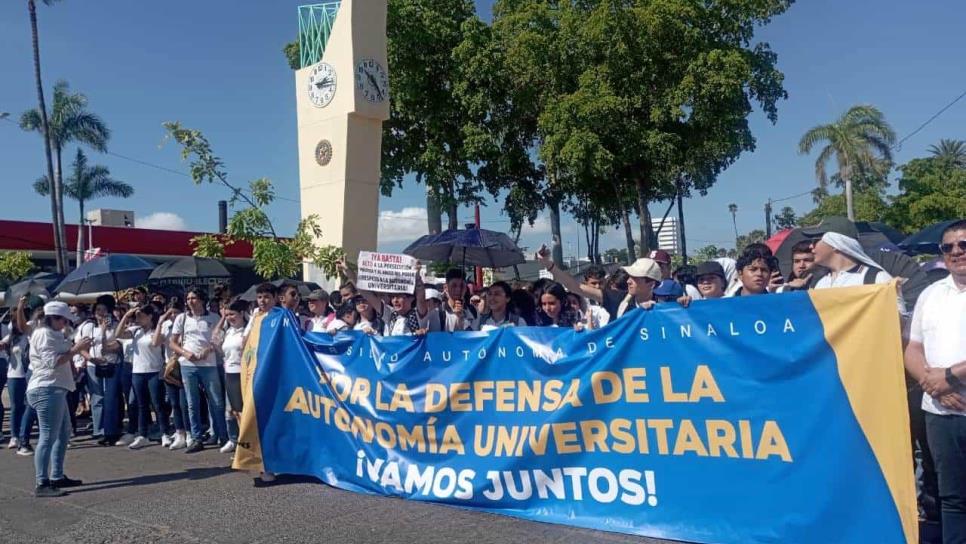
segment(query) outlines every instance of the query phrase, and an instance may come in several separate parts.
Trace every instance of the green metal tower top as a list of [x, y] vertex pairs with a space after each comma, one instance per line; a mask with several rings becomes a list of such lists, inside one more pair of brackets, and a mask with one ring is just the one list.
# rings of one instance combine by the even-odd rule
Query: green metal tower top
[[340, 1], [333, 1], [318, 4], [304, 5], [298, 7], [299, 19], [299, 32], [300, 66], [305, 67], [319, 62], [322, 58], [335, 18], [340, 6]]

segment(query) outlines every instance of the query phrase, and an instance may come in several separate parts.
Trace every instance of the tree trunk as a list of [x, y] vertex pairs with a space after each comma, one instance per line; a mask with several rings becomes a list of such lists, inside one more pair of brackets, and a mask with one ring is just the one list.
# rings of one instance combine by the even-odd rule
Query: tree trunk
[[559, 199], [554, 196], [550, 198], [549, 204], [550, 214], [551, 229], [553, 240], [552, 255], [555, 263], [559, 266], [563, 264], [563, 257], [560, 214], [560, 206]]
[[688, 265], [688, 258], [685, 234], [684, 217], [683, 206], [682, 187], [680, 184], [677, 196], [678, 218], [678, 233], [680, 237], [680, 247], [684, 265]]
[[55, 185], [57, 197], [57, 204], [58, 226], [60, 233], [61, 244], [65, 269], [69, 269], [69, 264], [68, 249], [66, 245], [68, 240], [66, 234], [66, 222], [64, 213], [63, 196], [64, 189], [63, 181], [62, 158], [62, 149], [55, 146], [54, 152], [55, 168], [55, 177], [56, 181]]
[[84, 244], [84, 234], [85, 212], [85, 204], [84, 200], [79, 200], [79, 211], [80, 215], [78, 223], [76, 258], [76, 265], [78, 268], [83, 264]]
[[629, 264], [636, 260], [635, 246], [632, 232], [628, 210], [624, 207], [621, 212], [623, 226], [624, 228], [627, 246], [628, 262], [624, 264]]
[[847, 216], [850, 221], [855, 221], [855, 217], [853, 203], [853, 188], [850, 169], [846, 166], [842, 171], [842, 177], [844, 181], [845, 187], [846, 206], [847, 210]]
[[646, 186], [642, 177], [636, 181], [637, 198], [636, 207], [637, 205], [640, 225], [640, 238], [641, 256], [649, 255], [652, 248], [653, 234], [653, 228], [651, 222], [651, 216], [649, 212], [647, 199], [645, 195]]
[[39, 41], [36, 12], [36, 5], [34, 0], [28, 0], [28, 8], [31, 27], [35, 82], [42, 124], [48, 180], [49, 180], [55, 258], [57, 272], [61, 274], [67, 274], [64, 256], [64, 243], [58, 223], [57, 196], [53, 189], [54, 181], [53, 163], [48, 120], [42, 81], [41, 72]]
[[459, 229], [458, 214], [458, 205], [455, 201], [449, 204], [447, 212], [448, 220], [448, 229]]
[[427, 218], [427, 226], [429, 234], [439, 234], [442, 230], [442, 211], [438, 200], [432, 187], [427, 185], [426, 190]]

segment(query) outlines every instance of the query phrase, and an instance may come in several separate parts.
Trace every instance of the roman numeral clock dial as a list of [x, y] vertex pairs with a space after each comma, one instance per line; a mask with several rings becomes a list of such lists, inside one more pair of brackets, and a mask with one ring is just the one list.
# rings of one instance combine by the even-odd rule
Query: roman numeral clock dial
[[373, 59], [363, 59], [357, 65], [355, 72], [355, 81], [356, 87], [369, 102], [376, 103], [382, 102], [388, 99], [389, 84], [387, 72], [380, 63]]
[[320, 62], [311, 71], [308, 78], [307, 90], [310, 101], [315, 106], [321, 108], [326, 106], [333, 100], [337, 86], [337, 78], [335, 70], [332, 66], [324, 62]]

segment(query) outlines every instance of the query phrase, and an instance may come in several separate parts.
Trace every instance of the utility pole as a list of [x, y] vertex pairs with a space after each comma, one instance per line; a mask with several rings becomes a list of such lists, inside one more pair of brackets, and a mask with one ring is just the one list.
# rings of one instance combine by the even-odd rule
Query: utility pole
[[[483, 270], [481, 266], [476, 266], [475, 271], [475, 281], [477, 289], [481, 288], [483, 284]], [[480, 208], [479, 203], [476, 203], [474, 210], [474, 221], [476, 229], [479, 230], [481, 229], [481, 219]]]
[[678, 231], [681, 251], [684, 265], [688, 265], [688, 258], [685, 234], [684, 216], [683, 207], [683, 182], [679, 181], [677, 197], [678, 219]]
[[766, 239], [771, 238], [772, 234], [772, 200], [769, 198], [765, 205], [766, 231]]
[[736, 204], [732, 203], [727, 206], [733, 218], [733, 224], [734, 228], [735, 240], [736, 252], [738, 248], [738, 234], [736, 222], [736, 215], [738, 208]]

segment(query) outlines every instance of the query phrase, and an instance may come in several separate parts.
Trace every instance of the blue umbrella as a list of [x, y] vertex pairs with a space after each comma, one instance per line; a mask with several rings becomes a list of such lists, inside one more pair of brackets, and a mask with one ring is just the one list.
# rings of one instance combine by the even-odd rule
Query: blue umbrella
[[55, 291], [79, 294], [114, 291], [118, 291], [144, 284], [156, 266], [155, 264], [138, 256], [122, 254], [112, 254], [89, 261], [67, 275], [61, 283], [56, 287]]
[[425, 235], [407, 247], [403, 253], [424, 261], [460, 263], [490, 268], [502, 268], [525, 262], [524, 253], [505, 233], [473, 228], [464, 230], [450, 229], [434, 235]]
[[942, 232], [950, 225], [957, 221], [955, 218], [951, 220], [935, 223], [912, 235], [903, 240], [898, 244], [900, 248], [914, 254], [940, 254], [939, 245], [941, 241]]

